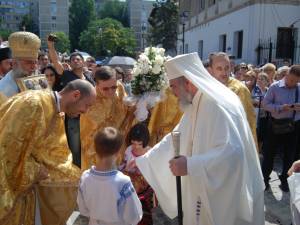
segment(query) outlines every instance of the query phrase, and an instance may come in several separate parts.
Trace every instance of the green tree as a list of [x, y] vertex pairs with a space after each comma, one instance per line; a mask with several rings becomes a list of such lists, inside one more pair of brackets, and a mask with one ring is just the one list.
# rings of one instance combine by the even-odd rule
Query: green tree
[[36, 25], [35, 25], [31, 16], [31, 15], [28, 14], [23, 16], [22, 20], [19, 25], [19, 30], [20, 30], [24, 31], [23, 30], [37, 34], [38, 34], [38, 30]]
[[81, 32], [83, 32], [88, 26], [91, 21], [95, 19], [95, 9], [94, 0], [71, 0], [71, 5], [69, 11], [69, 18], [70, 32], [70, 36], [71, 46], [72, 50], [79, 48], [79, 44], [78, 42]]
[[56, 32], [54, 33], [58, 38], [57, 44], [56, 42], [55, 44], [57, 51], [61, 52], [62, 53], [66, 52], [69, 53], [70, 51], [70, 41], [67, 35], [63, 32]]
[[161, 0], [157, 0], [151, 13], [149, 17], [148, 21], [151, 25], [148, 40], [152, 45], [156, 45], [161, 44], [167, 50], [172, 51], [176, 51], [177, 34], [178, 20], [178, 6], [174, 0], [167, 0], [165, 1]]
[[0, 29], [0, 40], [4, 41], [8, 40], [9, 35], [12, 33], [10, 30], [2, 29]]
[[85, 31], [81, 34], [79, 43], [81, 48], [88, 52], [92, 55], [98, 57], [102, 57], [112, 55], [129, 56], [133, 56], [136, 43], [133, 31], [128, 28], [124, 28], [122, 24], [118, 21], [110, 18], [105, 19], [93, 21]]
[[127, 8], [126, 2], [122, 2], [115, 0], [111, 1], [106, 1], [103, 6], [97, 13], [97, 15], [99, 19], [110, 18], [120, 21], [125, 27], [129, 27], [128, 11]]

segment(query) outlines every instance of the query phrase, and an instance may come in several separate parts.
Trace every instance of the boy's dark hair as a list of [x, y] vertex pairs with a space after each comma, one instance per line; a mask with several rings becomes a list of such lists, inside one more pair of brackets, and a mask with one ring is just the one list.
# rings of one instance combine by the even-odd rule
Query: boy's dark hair
[[294, 75], [298, 77], [300, 77], [300, 65], [294, 65], [290, 67], [289, 73]]
[[118, 153], [123, 143], [123, 135], [115, 128], [111, 127], [107, 127], [102, 130], [98, 132], [97, 133], [94, 138], [94, 143], [96, 152], [99, 156], [104, 157], [108, 157]]
[[108, 66], [104, 66], [100, 67], [100, 68], [96, 70], [95, 75], [94, 74], [95, 80], [96, 82], [100, 80], [100, 81], [104, 81], [108, 80], [112, 78], [116, 78], [116, 73], [115, 69]]
[[128, 134], [127, 141], [128, 139], [128, 144], [132, 143], [130, 142], [133, 141], [141, 141], [143, 144], [144, 149], [147, 145], [148, 145], [150, 137], [149, 131], [147, 127], [143, 123], [139, 123], [137, 124], [131, 128]]

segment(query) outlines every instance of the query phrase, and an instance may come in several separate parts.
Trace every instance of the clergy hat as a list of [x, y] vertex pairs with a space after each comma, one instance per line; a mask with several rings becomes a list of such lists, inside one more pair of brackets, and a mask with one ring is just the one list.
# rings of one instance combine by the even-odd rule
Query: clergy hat
[[184, 65], [189, 65], [194, 63], [198, 63], [199, 59], [198, 54], [196, 53], [191, 53], [187, 54], [179, 55], [166, 61], [165, 63], [166, 73], [167, 71], [167, 76], [169, 80], [176, 79], [176, 78], [184, 76], [183, 71], [179, 69], [177, 64]]
[[16, 32], [11, 34], [8, 39], [10, 48], [11, 48], [13, 58], [24, 58], [37, 59], [38, 57], [38, 53], [41, 45], [41, 41], [38, 36], [30, 32], [25, 32], [21, 31], [23, 32]]
[[9, 48], [7, 47], [3, 48], [0, 48], [0, 62], [4, 60], [12, 58], [11, 57], [11, 53]]

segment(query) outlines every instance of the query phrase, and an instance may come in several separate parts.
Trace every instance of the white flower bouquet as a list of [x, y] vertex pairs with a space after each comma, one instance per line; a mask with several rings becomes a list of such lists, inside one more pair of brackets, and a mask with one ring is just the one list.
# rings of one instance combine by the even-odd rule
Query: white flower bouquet
[[146, 120], [148, 116], [148, 109], [152, 108], [157, 102], [161, 100], [165, 90], [168, 85], [168, 81], [165, 70], [164, 64], [167, 59], [165, 56], [165, 49], [161, 48], [147, 47], [144, 52], [140, 54], [138, 59], [133, 69], [133, 79], [131, 82], [132, 94], [134, 95], [126, 99], [129, 102], [135, 102], [136, 106], [135, 117], [136, 115], [137, 120], [142, 121]]

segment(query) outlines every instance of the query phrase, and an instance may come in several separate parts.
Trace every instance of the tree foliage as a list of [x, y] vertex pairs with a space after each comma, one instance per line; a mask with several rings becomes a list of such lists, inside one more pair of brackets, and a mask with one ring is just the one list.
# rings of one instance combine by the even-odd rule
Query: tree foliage
[[129, 27], [129, 23], [127, 6], [125, 2], [121, 2], [117, 0], [112, 0], [114, 1], [106, 1], [103, 6], [97, 13], [97, 15], [99, 19], [110, 18], [120, 21], [125, 27]]
[[0, 42], [3, 41], [9, 40], [8, 39], [9, 35], [13, 32], [12, 31], [5, 29], [0, 29]]
[[124, 28], [122, 24], [118, 21], [110, 18], [100, 20], [100, 19], [94, 21], [89, 25], [88, 29], [81, 33], [79, 44], [82, 49], [88, 52], [92, 55], [98, 57], [102, 57], [111, 55], [128, 56], [133, 56], [136, 43], [133, 31], [128, 28]]
[[158, 0], [154, 3], [154, 7], [149, 17], [148, 21], [151, 25], [150, 30], [150, 34], [148, 40], [152, 45], [157, 45], [161, 44], [166, 50], [172, 51], [176, 51], [177, 34], [178, 20], [178, 7], [174, 0], [170, 0], [162, 1]]
[[58, 51], [62, 53], [66, 52], [69, 53], [70, 51], [70, 41], [68, 36], [63, 32], [55, 32], [54, 34], [58, 37], [58, 41], [55, 44], [57, 51]]
[[27, 14], [23, 16], [22, 20], [19, 25], [19, 30], [23, 30], [37, 34], [38, 34], [38, 29], [36, 24], [34, 24], [33, 20], [31, 16], [32, 15]]
[[88, 26], [91, 21], [95, 19], [95, 9], [94, 0], [71, 0], [71, 5], [69, 10], [69, 14], [70, 36], [71, 46], [73, 50], [78, 48], [79, 46], [79, 39], [81, 32], [83, 32]]

